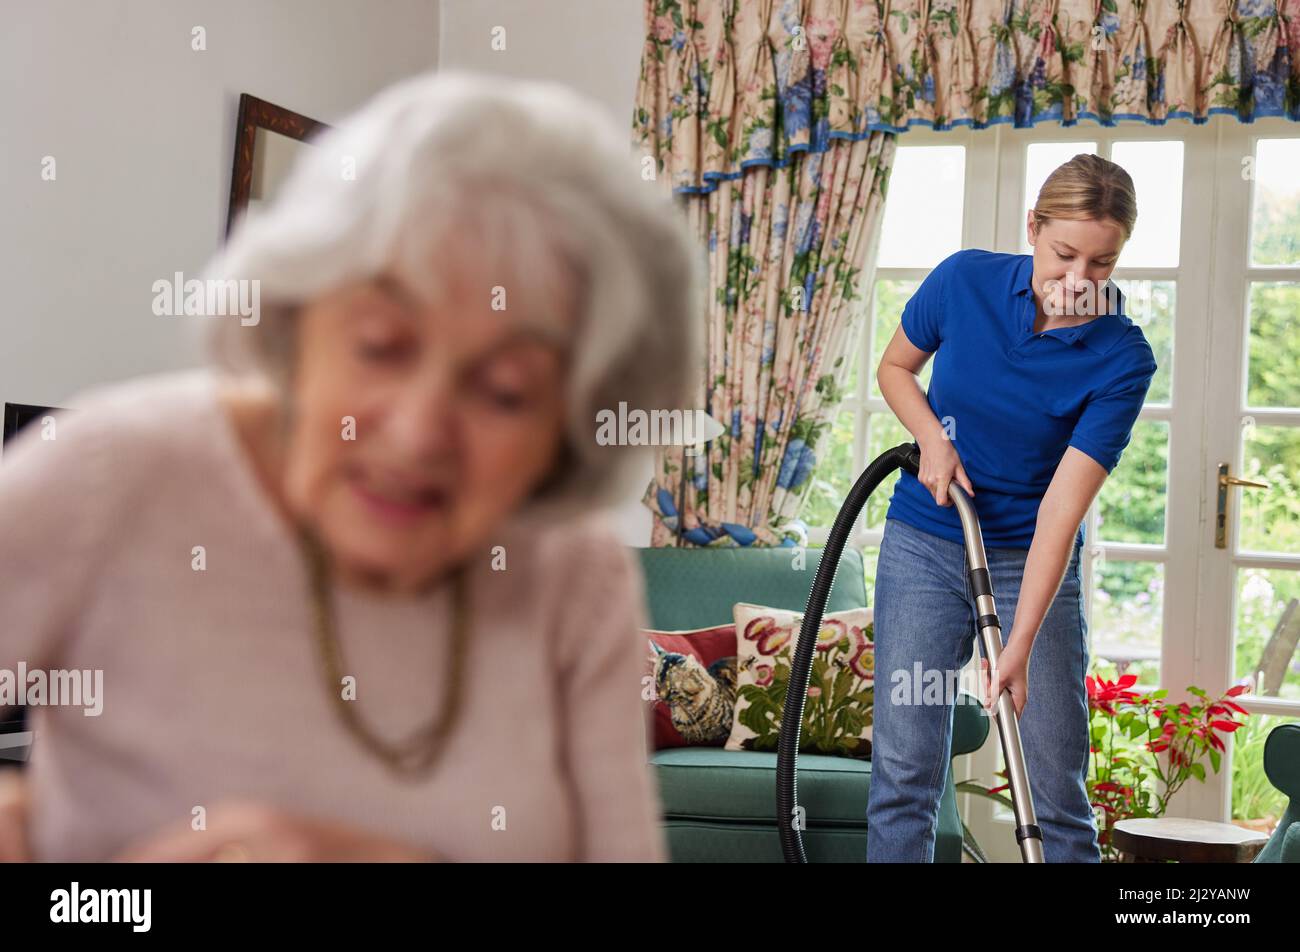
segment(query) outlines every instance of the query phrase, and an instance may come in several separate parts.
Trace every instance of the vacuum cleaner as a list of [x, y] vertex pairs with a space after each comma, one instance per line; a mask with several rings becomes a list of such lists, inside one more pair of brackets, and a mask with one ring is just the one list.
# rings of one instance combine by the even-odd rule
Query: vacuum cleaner
[[[797, 801], [797, 756], [812, 662], [827, 602], [844, 547], [869, 496], [893, 470], [902, 469], [917, 477], [921, 458], [919, 446], [913, 443], [896, 445], [875, 459], [856, 481], [833, 523], [811, 590], [794, 654], [779, 736], [777, 767], [777, 822], [785, 862], [808, 863], [802, 839], [802, 824]], [[1036, 820], [1013, 699], [1009, 688], [998, 697], [996, 722], [1010, 782], [1016, 825], [1016, 837], [1025, 863], [1043, 863], [1042, 834]], [[978, 614], [977, 625], [985, 657], [995, 670], [1002, 647], [1001, 627], [996, 612], [981, 532], [973, 503], [964, 489], [955, 480], [949, 483], [949, 494], [962, 522], [969, 579]]]

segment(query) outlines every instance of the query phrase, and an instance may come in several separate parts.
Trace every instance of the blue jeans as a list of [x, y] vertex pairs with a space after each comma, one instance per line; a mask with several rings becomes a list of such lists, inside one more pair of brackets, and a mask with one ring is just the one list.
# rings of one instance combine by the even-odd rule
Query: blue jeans
[[[894, 518], [887, 518], [877, 566], [874, 612], [876, 682], [872, 737], [872, 763], [868, 810], [867, 862], [933, 862], [939, 802], [950, 765], [954, 710], [948, 690], [906, 695], [901, 686], [920, 682], [915, 670], [943, 672], [943, 685], [953, 684], [959, 671], [971, 660], [977, 640], [976, 613], [967, 575], [964, 545], [933, 535]], [[1034, 641], [1029, 666], [1028, 698], [1019, 726], [1046, 862], [1100, 862], [1095, 824], [1085, 785], [1089, 764], [1088, 708], [1085, 681], [1088, 652], [1079, 567], [1080, 546], [1076, 545], [1062, 582]], [[1011, 632], [1028, 549], [985, 548], [1004, 645]], [[992, 742], [998, 744], [996, 723], [990, 719]]]

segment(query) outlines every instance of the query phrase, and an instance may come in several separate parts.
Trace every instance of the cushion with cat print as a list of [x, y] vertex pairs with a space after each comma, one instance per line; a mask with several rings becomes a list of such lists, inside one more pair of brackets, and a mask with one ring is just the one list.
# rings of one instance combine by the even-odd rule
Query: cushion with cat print
[[[814, 654], [800, 736], [800, 752], [870, 759], [874, 689], [874, 653], [873, 610], [867, 607], [825, 614]], [[776, 751], [792, 657], [802, 623], [802, 613], [746, 603], [736, 603], [733, 612], [737, 635], [736, 698], [732, 727], [725, 745], [726, 749]]]
[[649, 643], [649, 679], [645, 698], [651, 702], [653, 723], [653, 749], [689, 746], [723, 747], [731, 731], [736, 684], [735, 672], [737, 640], [735, 626], [727, 625], [680, 631], [642, 630]]

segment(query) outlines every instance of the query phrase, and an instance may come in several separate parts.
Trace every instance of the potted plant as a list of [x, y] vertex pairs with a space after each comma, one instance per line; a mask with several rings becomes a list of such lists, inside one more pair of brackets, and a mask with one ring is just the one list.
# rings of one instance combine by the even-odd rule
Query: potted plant
[[[1232, 699], [1249, 690], [1247, 685], [1234, 686], [1215, 699], [1195, 685], [1186, 689], [1196, 702], [1167, 703], [1168, 690], [1134, 691], [1138, 676], [1128, 673], [1113, 681], [1091, 675], [1086, 678], [1089, 703], [1089, 731], [1092, 760], [1087, 785], [1089, 799], [1097, 812], [1099, 839], [1103, 862], [1117, 859], [1111, 836], [1115, 823], [1125, 818], [1162, 817], [1172, 796], [1190, 779], [1206, 780], [1206, 759], [1215, 774], [1219, 771], [1225, 746], [1222, 737], [1242, 727], [1249, 713]], [[957, 793], [972, 793], [998, 801], [1011, 808], [1011, 799], [1004, 794], [1008, 784], [986, 787], [974, 780], [956, 784]], [[986, 860], [970, 832], [964, 828], [964, 850], [979, 863]]]

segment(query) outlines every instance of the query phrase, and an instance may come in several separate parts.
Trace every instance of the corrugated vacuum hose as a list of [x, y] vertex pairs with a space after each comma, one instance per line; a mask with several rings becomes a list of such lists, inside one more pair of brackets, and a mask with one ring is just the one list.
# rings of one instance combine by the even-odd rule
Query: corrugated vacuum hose
[[[826, 605], [843, 549], [869, 496], [888, 475], [900, 468], [918, 476], [921, 454], [917, 443], [894, 446], [873, 461], [856, 481], [839, 512], [828, 537], [811, 590], [794, 653], [778, 744], [777, 775], [777, 821], [783, 855], [788, 863], [808, 862], [802, 839], [803, 819], [797, 800], [797, 754], [813, 658]], [[962, 522], [968, 571], [978, 616], [976, 624], [986, 660], [995, 669], [1002, 649], [1001, 627], [996, 612], [982, 536], [974, 506], [965, 490], [954, 480], [949, 485], [949, 493]], [[998, 698], [996, 722], [1008, 772], [1016, 822], [1016, 836], [1025, 863], [1043, 863], [1041, 830], [1037, 825], [1012, 695], [1005, 689]]]

